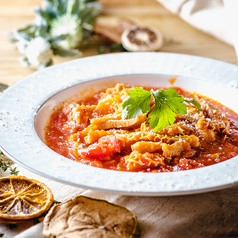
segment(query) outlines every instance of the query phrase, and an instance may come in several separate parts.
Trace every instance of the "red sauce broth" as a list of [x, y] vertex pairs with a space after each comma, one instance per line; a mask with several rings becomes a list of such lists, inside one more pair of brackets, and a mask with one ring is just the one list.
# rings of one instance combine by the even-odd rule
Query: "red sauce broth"
[[[230, 122], [230, 129], [229, 134], [224, 142], [220, 140], [211, 143], [207, 145], [203, 144], [197, 149], [197, 156], [191, 159], [185, 158], [173, 159], [169, 164], [162, 166], [161, 164], [158, 168], [136, 169], [129, 172], [169, 172], [181, 170], [186, 170], [199, 168], [216, 164], [234, 157], [238, 155], [238, 114], [216, 101], [206, 98], [210, 102], [217, 108], [219, 108], [222, 112], [227, 114]], [[53, 113], [48, 124], [45, 129], [46, 133], [45, 134], [46, 145], [59, 154], [75, 161], [92, 166], [113, 170], [128, 171], [124, 165], [118, 166], [121, 158], [127, 151], [119, 153], [115, 153], [111, 159], [106, 161], [91, 159], [79, 159], [72, 156], [69, 149], [68, 138], [72, 133], [70, 129], [66, 130], [62, 127], [67, 120], [67, 114], [65, 114], [61, 108]], [[80, 105], [96, 105], [99, 98], [100, 92], [95, 95], [79, 102], [76, 102]], [[184, 95], [186, 97], [191, 97], [191, 94], [178, 87], [173, 87], [180, 95]], [[150, 90], [167, 89], [165, 88], [160, 88], [144, 87], [144, 89]], [[219, 157], [213, 155], [217, 153]]]

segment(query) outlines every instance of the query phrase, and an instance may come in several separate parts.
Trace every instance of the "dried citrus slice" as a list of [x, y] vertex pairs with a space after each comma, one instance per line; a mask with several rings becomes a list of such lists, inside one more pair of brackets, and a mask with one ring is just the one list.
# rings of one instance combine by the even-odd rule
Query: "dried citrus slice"
[[83, 196], [78, 196], [73, 199], [61, 204], [52, 207], [45, 217], [43, 222], [44, 224], [43, 235], [46, 237], [70, 238], [71, 237], [87, 237], [120, 238], [132, 238], [139, 237], [140, 233], [137, 222], [137, 218], [127, 208], [110, 203], [104, 200], [94, 199]]
[[48, 210], [52, 206], [53, 200], [53, 195], [50, 189], [43, 183], [36, 180], [27, 178], [23, 176], [9, 176], [7, 177], [0, 178], [0, 219], [2, 222], [13, 221], [20, 221], [24, 220], [38, 217]]
[[160, 49], [163, 43], [163, 41], [162, 36], [159, 30], [153, 27], [138, 26], [134, 25], [124, 31], [121, 36], [122, 45], [126, 50], [135, 52], [138, 51], [154, 51]]

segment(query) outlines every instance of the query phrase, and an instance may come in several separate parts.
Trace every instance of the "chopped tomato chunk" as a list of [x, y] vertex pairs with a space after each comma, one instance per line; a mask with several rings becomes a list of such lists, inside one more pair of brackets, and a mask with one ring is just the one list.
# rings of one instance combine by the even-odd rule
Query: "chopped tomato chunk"
[[80, 152], [79, 153], [84, 157], [91, 159], [104, 160], [108, 160], [113, 154], [121, 151], [121, 147], [120, 142], [115, 136], [105, 136], [101, 138], [97, 142], [89, 146], [87, 149]]
[[186, 170], [198, 168], [204, 167], [204, 165], [200, 163], [195, 160], [183, 158], [181, 160], [180, 158], [178, 165], [181, 170]]

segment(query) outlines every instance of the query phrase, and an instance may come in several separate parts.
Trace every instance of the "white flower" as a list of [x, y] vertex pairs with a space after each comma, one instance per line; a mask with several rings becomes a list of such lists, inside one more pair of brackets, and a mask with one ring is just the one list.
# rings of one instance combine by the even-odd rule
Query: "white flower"
[[25, 54], [25, 50], [27, 46], [27, 42], [25, 41], [18, 41], [16, 44], [17, 47], [19, 52], [23, 54]]
[[25, 50], [25, 54], [30, 64], [31, 64], [38, 67], [42, 65], [47, 65], [45, 64], [49, 63], [52, 58], [53, 54], [50, 44], [45, 39], [41, 37], [37, 37], [37, 38], [32, 39]]
[[29, 65], [29, 63], [27, 59], [25, 58], [27, 57], [22, 56], [24, 57], [20, 57], [18, 60], [23, 67], [28, 67]]
[[38, 15], [37, 15], [34, 20], [34, 24], [37, 26], [46, 26], [47, 24], [46, 20], [40, 16]]
[[65, 15], [60, 16], [53, 20], [51, 26], [51, 34], [54, 36], [64, 35], [68, 35], [65, 40], [61, 41], [59, 44], [62, 48], [67, 49], [72, 49], [78, 46], [81, 41], [82, 41], [83, 37], [82, 28], [80, 24], [81, 23], [79, 19], [76, 15], [65, 14]]
[[44, 10], [50, 7], [51, 7], [51, 5], [48, 0], [43, 0], [41, 3], [42, 10], [43, 8]]

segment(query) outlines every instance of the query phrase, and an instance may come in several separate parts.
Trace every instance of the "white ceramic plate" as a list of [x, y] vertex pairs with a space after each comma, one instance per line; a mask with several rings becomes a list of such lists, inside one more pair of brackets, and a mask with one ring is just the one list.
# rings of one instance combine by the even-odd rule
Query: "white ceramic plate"
[[166, 173], [137, 173], [113, 171], [88, 166], [67, 159], [48, 148], [44, 143], [44, 126], [53, 108], [59, 103], [68, 99], [82, 98], [87, 90], [93, 90], [97, 91], [118, 82], [127, 82], [140, 85], [170, 86], [169, 79], [176, 76], [176, 80], [174, 85], [209, 96], [238, 112], [238, 94], [236, 88], [229, 87], [230, 82], [238, 81], [238, 67], [235, 65], [210, 59], [192, 56], [166, 53], [118, 53], [84, 58], [56, 65], [35, 73], [21, 80], [6, 90], [0, 97], [0, 140], [1, 150], [13, 160], [32, 171], [43, 176], [65, 183], [86, 188], [130, 195], [151, 196], [167, 196], [198, 193], [221, 189], [238, 183], [238, 157], [208, 167], [185, 171]]

